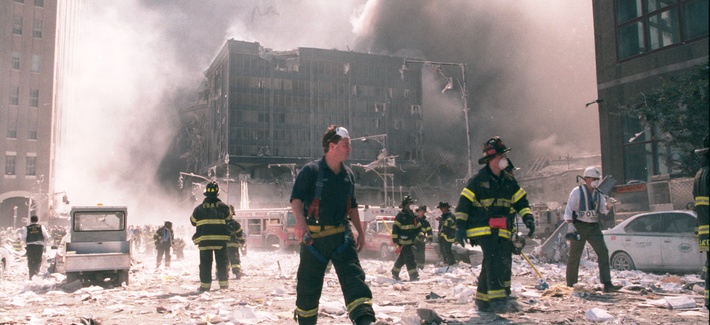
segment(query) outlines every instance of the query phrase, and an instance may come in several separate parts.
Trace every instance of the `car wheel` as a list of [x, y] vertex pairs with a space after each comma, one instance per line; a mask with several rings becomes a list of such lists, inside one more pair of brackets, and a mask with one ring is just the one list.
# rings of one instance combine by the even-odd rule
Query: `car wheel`
[[634, 270], [635, 266], [632, 259], [627, 253], [623, 252], [617, 252], [612, 256], [611, 261], [611, 267], [618, 270]]
[[379, 258], [385, 260], [390, 259], [391, 255], [390, 251], [388, 246], [383, 244], [384, 245], [381, 245], [379, 252]]

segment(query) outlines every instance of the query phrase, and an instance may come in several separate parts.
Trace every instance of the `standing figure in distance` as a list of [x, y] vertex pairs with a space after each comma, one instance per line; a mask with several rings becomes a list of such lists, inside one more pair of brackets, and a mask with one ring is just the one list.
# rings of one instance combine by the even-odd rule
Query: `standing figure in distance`
[[46, 228], [38, 223], [38, 216], [32, 215], [30, 219], [31, 224], [25, 227], [24, 231], [21, 234], [21, 240], [25, 243], [29, 274], [29, 278], [31, 281], [33, 276], [39, 274], [40, 267], [42, 263], [45, 244], [49, 239], [50, 237], [49, 233]]
[[156, 266], [156, 270], [158, 270], [161, 264], [164, 256], [165, 260], [165, 267], [168, 268], [170, 267], [171, 259], [171, 248], [173, 244], [174, 240], [174, 233], [172, 227], [172, 222], [166, 220], [163, 226], [161, 227], [154, 233], [153, 238], [155, 245], [157, 253]]
[[578, 272], [581, 256], [588, 241], [597, 255], [600, 281], [603, 285], [603, 292], [609, 292], [618, 291], [621, 287], [612, 284], [610, 272], [609, 253], [601, 229], [599, 215], [608, 213], [608, 205], [604, 196], [596, 188], [601, 177], [600, 171], [593, 165], [585, 169], [583, 174], [584, 184], [574, 188], [570, 193], [564, 215], [564, 219], [568, 224], [568, 232], [577, 232], [580, 240], [570, 239], [570, 248], [566, 271], [566, 278], [567, 286], [572, 287], [578, 280]]
[[400, 206], [402, 210], [396, 215], [392, 230], [392, 240], [398, 247], [399, 254], [391, 271], [394, 279], [400, 280], [399, 276], [402, 266], [406, 265], [410, 281], [417, 281], [419, 277], [417, 269], [417, 263], [414, 256], [413, 247], [422, 235], [421, 232], [421, 225], [412, 211], [411, 206], [415, 201], [410, 195], [404, 197]]
[[415, 246], [416, 252], [415, 259], [417, 263], [417, 269], [423, 269], [425, 262], [426, 258], [425, 253], [426, 246], [426, 242], [431, 243], [433, 240], [433, 232], [431, 224], [427, 221], [425, 213], [428, 211], [426, 205], [420, 205], [416, 210], [417, 216], [417, 220], [421, 225], [421, 230], [422, 236], [415, 242]]
[[[245, 240], [242, 227], [240, 223], [233, 218], [227, 222], [227, 226], [230, 234], [230, 238], [227, 244], [227, 249], [231, 271], [235, 276], [237, 280], [242, 276], [241, 268], [240, 256], [239, 249], [245, 245]], [[235, 211], [233, 205], [230, 205], [230, 209], [233, 215]]]
[[439, 225], [438, 242], [441, 255], [445, 264], [449, 266], [455, 265], [457, 263], [452, 250], [452, 246], [456, 238], [456, 216], [450, 211], [451, 205], [445, 201], [441, 201], [437, 206], [440, 210], [442, 214], [440, 218]]
[[[302, 240], [299, 265], [297, 273], [297, 288], [296, 309], [293, 317], [301, 324], [316, 324], [326, 267], [331, 262], [337, 274], [350, 320], [359, 325], [368, 325], [376, 320], [372, 304], [372, 293], [365, 281], [366, 276], [360, 264], [357, 253], [365, 246], [365, 235], [360, 220], [355, 193], [354, 174], [343, 162], [348, 159], [352, 149], [348, 130], [332, 124], [323, 135], [321, 143], [325, 153], [322, 158], [305, 164], [296, 178], [290, 199], [292, 211], [296, 219], [295, 235]], [[350, 222], [359, 234], [355, 240], [350, 228]]]
[[204, 194], [205, 198], [202, 203], [195, 208], [190, 218], [191, 224], [196, 227], [196, 231], [192, 238], [193, 243], [198, 246], [200, 255], [200, 266], [199, 264], [200, 283], [199, 292], [209, 291], [211, 287], [212, 277], [212, 269], [213, 257], [216, 264], [218, 281], [220, 289], [228, 289], [228, 259], [226, 246], [230, 236], [227, 226], [227, 222], [232, 219], [232, 214], [230, 208], [218, 198], [219, 190], [219, 186], [215, 181], [207, 184]]

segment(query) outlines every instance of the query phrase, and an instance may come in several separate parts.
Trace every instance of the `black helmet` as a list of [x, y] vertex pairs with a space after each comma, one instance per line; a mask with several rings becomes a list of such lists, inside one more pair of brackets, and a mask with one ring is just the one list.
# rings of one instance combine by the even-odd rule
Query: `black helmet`
[[406, 195], [402, 200], [402, 202], [400, 206], [400, 208], [405, 208], [403, 207], [408, 206], [416, 201], [409, 195]]
[[426, 212], [427, 210], [427, 206], [425, 205], [420, 205], [416, 210], [415, 212], [423, 211]]
[[206, 186], [204, 194], [206, 196], [217, 196], [217, 195], [219, 191], [219, 187], [217, 183], [215, 182], [211, 182], [206, 185]]
[[440, 201], [437, 207], [438, 208], [449, 208], [451, 207], [449, 203], [445, 201]]
[[483, 156], [477, 162], [482, 165], [485, 164], [496, 156], [500, 154], [505, 153], [511, 150], [511, 149], [505, 146], [502, 141], [500, 137], [496, 136], [487, 141], [483, 146]]
[[165, 227], [170, 228], [172, 228], [173, 223], [170, 221], [166, 220], [164, 223]]

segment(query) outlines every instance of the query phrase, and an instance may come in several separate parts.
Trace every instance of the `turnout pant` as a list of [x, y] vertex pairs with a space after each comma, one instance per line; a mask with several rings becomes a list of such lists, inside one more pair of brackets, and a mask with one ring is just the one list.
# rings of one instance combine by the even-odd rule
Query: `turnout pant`
[[44, 247], [43, 245], [33, 244], [28, 244], [26, 247], [27, 262], [28, 262], [29, 277], [30, 281], [34, 275], [38, 275], [42, 261], [42, 258]]
[[354, 321], [362, 317], [368, 318], [375, 322], [375, 315], [372, 305], [372, 293], [365, 281], [366, 276], [360, 264], [354, 241], [350, 240], [345, 244], [345, 237], [342, 232], [330, 236], [313, 239], [311, 247], [301, 244], [299, 267], [297, 273], [297, 293], [295, 317], [299, 324], [316, 324], [318, 313], [319, 300], [321, 296], [325, 273], [328, 263], [321, 260], [324, 258], [331, 261], [339, 280], [350, 320]]
[[414, 249], [415, 255], [415, 259], [416, 263], [419, 268], [423, 268], [423, 267], [425, 263], [425, 254], [426, 244], [423, 242], [416, 242], [414, 245], [415, 251]]
[[228, 260], [226, 246], [226, 242], [221, 249], [204, 249], [200, 248], [200, 263], [199, 267], [200, 271], [200, 290], [205, 291], [210, 290], [212, 279], [212, 270], [213, 256], [216, 264], [217, 272], [217, 277], [220, 288], [224, 289], [228, 288]]
[[511, 289], [512, 267], [512, 255], [513, 257], [512, 248], [512, 243], [510, 240], [502, 239], [500, 240], [505, 240], [500, 247], [501, 247], [501, 255], [503, 267], [503, 286], [508, 297], [511, 293]]
[[710, 262], [710, 252], [705, 252], [707, 259], [706, 257], [705, 270], [705, 284], [704, 299], [705, 307], [709, 309], [710, 309], [710, 279], [708, 273], [708, 269]]
[[456, 264], [456, 260], [452, 250], [452, 247], [453, 243], [447, 241], [441, 237], [439, 237], [439, 247], [440, 253], [443, 259], [444, 263], [448, 265], [452, 265]]
[[504, 277], [503, 250], [502, 246], [507, 244], [509, 240], [498, 236], [498, 232], [494, 229], [490, 235], [476, 237], [478, 243], [481, 247], [483, 252], [483, 259], [480, 273], [478, 279], [478, 286], [476, 296], [476, 300], [481, 303], [487, 303], [502, 300], [506, 298], [503, 282]]
[[171, 259], [171, 246], [169, 245], [156, 245], [157, 256], [156, 263], [156, 268], [160, 266], [164, 257], [165, 261], [165, 265], [166, 267], [170, 267]]
[[586, 242], [589, 242], [596, 254], [598, 259], [599, 275], [601, 283], [611, 283], [609, 256], [607, 247], [604, 240], [599, 223], [587, 223], [575, 220], [574, 225], [582, 240], [570, 240], [570, 245], [569, 256], [567, 261], [566, 278], [567, 285], [571, 287], [578, 281], [578, 272], [581, 256], [585, 248]]
[[228, 242], [227, 251], [228, 257], [230, 265], [229, 266], [233, 274], [238, 275], [241, 271], [239, 247], [235, 245], [230, 245]]
[[399, 276], [402, 266], [406, 265], [410, 280], [417, 279], [418, 277], [418, 270], [417, 272], [415, 257], [413, 251], [413, 244], [408, 244], [406, 245], [402, 245], [400, 253], [394, 264], [392, 271], [393, 275]]

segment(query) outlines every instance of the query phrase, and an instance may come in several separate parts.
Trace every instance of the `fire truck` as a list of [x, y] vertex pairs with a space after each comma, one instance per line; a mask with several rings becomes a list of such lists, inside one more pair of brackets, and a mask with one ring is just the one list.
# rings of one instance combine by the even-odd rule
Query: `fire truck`
[[279, 249], [287, 249], [296, 247], [299, 243], [294, 231], [296, 220], [292, 212], [290, 206], [286, 208], [274, 208], [254, 209], [236, 210], [233, 218], [241, 224], [243, 229], [247, 247], [266, 249], [272, 250]]
[[550, 209], [548, 205], [544, 203], [534, 203], [530, 205], [533, 212], [537, 237], [545, 238], [552, 234], [563, 221], [563, 212], [562, 208]]

